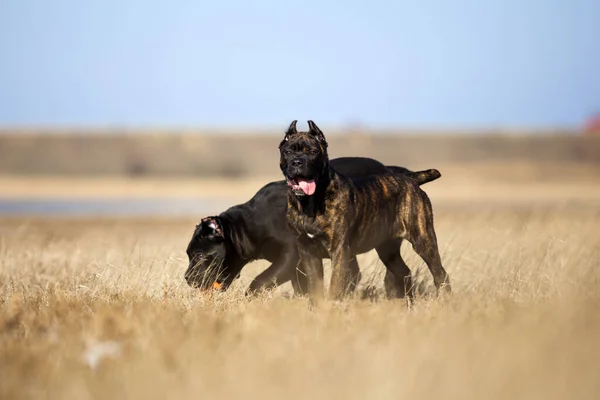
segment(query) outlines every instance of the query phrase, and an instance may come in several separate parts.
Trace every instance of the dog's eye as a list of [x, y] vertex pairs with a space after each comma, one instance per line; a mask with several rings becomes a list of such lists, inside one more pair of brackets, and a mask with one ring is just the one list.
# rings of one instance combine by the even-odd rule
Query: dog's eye
[[315, 155], [318, 154], [318, 150], [314, 149], [313, 148], [310, 152], [311, 155]]
[[292, 151], [288, 149], [289, 150], [285, 150], [284, 153], [285, 155], [289, 155], [293, 152]]

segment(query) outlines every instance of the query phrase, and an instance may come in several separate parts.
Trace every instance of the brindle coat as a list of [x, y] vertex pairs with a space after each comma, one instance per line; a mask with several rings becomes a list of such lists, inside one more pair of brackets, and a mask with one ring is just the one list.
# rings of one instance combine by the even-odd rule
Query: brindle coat
[[[349, 282], [349, 265], [352, 255], [367, 252], [393, 238], [408, 240], [419, 255], [427, 264], [433, 276], [436, 288], [451, 292], [449, 278], [441, 263], [433, 221], [432, 207], [429, 198], [414, 179], [392, 172], [354, 179], [340, 174], [329, 165], [326, 140], [323, 133], [313, 121], [308, 121], [309, 132], [298, 132], [296, 128], [297, 121], [293, 121], [280, 144], [280, 167], [289, 184], [287, 219], [292, 229], [299, 235], [298, 246], [300, 261], [308, 275], [310, 296], [314, 299], [323, 295], [322, 277], [319, 273], [322, 268], [322, 258], [331, 258], [332, 270], [330, 295], [337, 299], [347, 293]], [[298, 190], [300, 181], [315, 182], [316, 190], [311, 196]], [[398, 280], [404, 278], [405, 271], [392, 271]]]

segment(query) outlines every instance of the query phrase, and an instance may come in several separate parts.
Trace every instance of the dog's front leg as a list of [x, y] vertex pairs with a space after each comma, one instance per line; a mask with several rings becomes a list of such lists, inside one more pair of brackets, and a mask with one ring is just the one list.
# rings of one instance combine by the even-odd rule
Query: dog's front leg
[[299, 253], [298, 274], [305, 270], [308, 280], [308, 294], [310, 299], [314, 301], [320, 301], [323, 297], [323, 266], [322, 259], [316, 255], [316, 251], [312, 248], [311, 243], [306, 243], [306, 240], [300, 239], [298, 243], [298, 255]]
[[262, 290], [274, 288], [286, 282], [291, 280], [295, 294], [304, 294], [307, 290], [305, 283], [302, 288], [298, 283], [302, 278], [306, 281], [306, 276], [297, 277], [296, 269], [298, 262], [298, 257], [296, 244], [285, 247], [272, 264], [252, 281], [245, 295], [252, 295]]
[[330, 289], [330, 297], [335, 300], [339, 300], [349, 292], [351, 285], [350, 262], [351, 254], [350, 247], [347, 241], [342, 241], [338, 243], [335, 243], [331, 250], [331, 257], [332, 273]]

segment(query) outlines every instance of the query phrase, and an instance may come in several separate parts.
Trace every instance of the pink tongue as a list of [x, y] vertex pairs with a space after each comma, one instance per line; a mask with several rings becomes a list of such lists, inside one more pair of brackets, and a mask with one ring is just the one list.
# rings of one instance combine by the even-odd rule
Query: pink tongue
[[313, 195], [316, 189], [316, 185], [314, 180], [310, 181], [297, 180], [300, 187], [306, 195]]

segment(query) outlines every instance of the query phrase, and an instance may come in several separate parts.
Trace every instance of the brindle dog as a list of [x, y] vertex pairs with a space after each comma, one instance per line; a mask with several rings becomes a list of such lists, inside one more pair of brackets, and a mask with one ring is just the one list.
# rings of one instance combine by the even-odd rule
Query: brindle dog
[[[292, 230], [297, 233], [300, 262], [308, 275], [310, 299], [320, 299], [323, 295], [323, 277], [319, 273], [322, 268], [322, 258], [331, 258], [332, 271], [330, 297], [340, 299], [349, 289], [350, 262], [353, 255], [368, 252], [393, 238], [409, 240], [415, 250], [428, 266], [438, 290], [451, 291], [448, 275], [441, 263], [433, 221], [432, 207], [428, 197], [415, 180], [404, 175], [390, 172], [358, 178], [353, 178], [340, 174], [329, 163], [327, 149], [328, 145], [323, 133], [312, 120], [308, 120], [309, 132], [299, 132], [296, 128], [297, 121], [293, 120], [280, 144], [280, 167], [289, 187], [287, 217]], [[404, 278], [404, 271], [391, 271], [400, 279]]]

